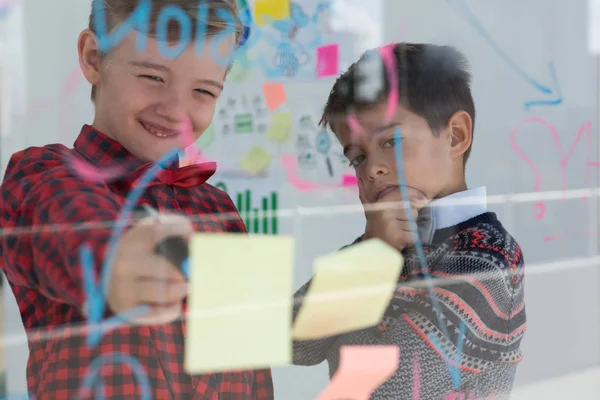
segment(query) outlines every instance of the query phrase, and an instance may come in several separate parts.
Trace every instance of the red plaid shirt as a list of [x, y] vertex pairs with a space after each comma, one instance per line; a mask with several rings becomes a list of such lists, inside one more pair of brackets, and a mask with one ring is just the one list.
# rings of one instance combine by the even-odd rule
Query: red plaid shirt
[[[0, 226], [4, 231], [0, 237], [0, 264], [16, 297], [28, 338], [30, 353], [27, 369], [28, 390], [36, 399], [97, 398], [100, 389], [107, 398], [129, 399], [140, 398], [143, 390], [127, 358], [137, 360], [148, 378], [152, 399], [259, 400], [273, 399], [273, 388], [270, 370], [238, 371], [191, 376], [184, 371], [184, 321], [158, 326], [123, 326], [104, 334], [101, 343], [95, 347], [86, 346], [86, 320], [81, 311], [85, 296], [78, 250], [85, 243], [91, 243], [98, 274], [116, 219], [125, 202], [127, 190], [117, 183], [96, 183], [85, 179], [75, 172], [68, 161], [72, 157], [81, 157], [97, 167], [107, 169], [118, 165], [132, 171], [143, 163], [135, 158], [119, 144], [88, 126], [84, 126], [72, 149], [59, 144], [29, 148], [12, 155], [0, 191]], [[245, 227], [228, 195], [206, 183], [189, 189], [167, 185], [158, 185], [147, 188], [141, 200], [159, 210], [203, 216], [202, 221], [193, 218], [197, 232], [246, 232]], [[111, 353], [124, 353], [120, 363], [105, 364], [99, 368], [90, 368], [91, 362]], [[235, 218], [219, 218], [219, 213], [233, 213]], [[82, 389], [87, 378], [90, 389]], [[98, 223], [92, 229], [86, 223]]]

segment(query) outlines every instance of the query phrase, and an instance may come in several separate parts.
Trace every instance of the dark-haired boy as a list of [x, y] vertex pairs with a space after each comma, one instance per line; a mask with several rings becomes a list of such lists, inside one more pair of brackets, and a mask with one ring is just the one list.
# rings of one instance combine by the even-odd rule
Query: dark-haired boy
[[[330, 94], [321, 123], [331, 128], [343, 146], [345, 154], [356, 171], [361, 201], [365, 207], [366, 223], [365, 232], [354, 243], [373, 238], [380, 238], [403, 253], [405, 264], [392, 300], [379, 326], [331, 337], [294, 343], [294, 364], [315, 365], [327, 359], [331, 377], [338, 368], [340, 347], [346, 345], [399, 345], [401, 354], [400, 366], [393, 376], [373, 393], [372, 399], [383, 400], [414, 398], [418, 389], [420, 399], [440, 399], [453, 392], [462, 392], [461, 398], [509, 398], [517, 364], [521, 360], [520, 343], [524, 333], [526, 319], [523, 295], [523, 257], [519, 246], [503, 227], [494, 213], [487, 211], [485, 186], [468, 190], [465, 179], [465, 166], [471, 150], [475, 113], [466, 61], [463, 55], [452, 47], [423, 44], [400, 43], [393, 45], [398, 87], [391, 89], [391, 78], [381, 64], [381, 87], [374, 97], [363, 90], [370, 83], [361, 71], [372, 70], [373, 62], [379, 58], [378, 50], [369, 51], [337, 80]], [[427, 266], [421, 264], [413, 238], [410, 221], [415, 219], [421, 216], [419, 230]], [[392, 89], [398, 90], [399, 103], [391, 119], [386, 119], [387, 100]], [[412, 218], [398, 204], [403, 200], [399, 183], [403, 184], [410, 201]], [[403, 176], [399, 177], [394, 148], [401, 144]], [[363, 129], [353, 133], [347, 118], [352, 112]], [[384, 211], [370, 211], [369, 205], [391, 203]], [[296, 293], [299, 300], [308, 289], [310, 281]], [[426, 280], [430, 274], [433, 286], [430, 292]], [[401, 143], [396, 143], [395, 134], [399, 128]]]

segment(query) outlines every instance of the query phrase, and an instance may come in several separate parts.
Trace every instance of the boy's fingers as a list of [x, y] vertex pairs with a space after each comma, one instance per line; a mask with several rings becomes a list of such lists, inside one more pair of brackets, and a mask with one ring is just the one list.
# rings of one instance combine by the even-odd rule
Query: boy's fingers
[[193, 234], [194, 230], [192, 222], [186, 217], [179, 215], [161, 215], [160, 217], [158, 230], [159, 234], [155, 240], [155, 244], [170, 236], [181, 236], [187, 239]]
[[186, 279], [178, 268], [165, 258], [157, 254], [152, 254], [145, 257], [141, 257], [138, 263], [139, 267], [134, 271], [134, 280], [152, 280], [163, 281], [165, 284], [169, 282], [174, 283], [185, 283]]
[[173, 283], [157, 280], [142, 280], [137, 282], [136, 281], [135, 289], [138, 294], [137, 298], [140, 303], [147, 304], [169, 306], [184, 299], [188, 294], [188, 283]]

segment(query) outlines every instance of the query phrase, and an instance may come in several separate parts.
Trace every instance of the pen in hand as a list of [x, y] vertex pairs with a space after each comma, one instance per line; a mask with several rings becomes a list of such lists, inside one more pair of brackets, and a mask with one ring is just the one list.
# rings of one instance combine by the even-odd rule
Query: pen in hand
[[[180, 269], [186, 279], [189, 279], [189, 250], [187, 242], [181, 236], [168, 236], [157, 244], [154, 249], [154, 252], [164, 257], [174, 265]], [[146, 204], [142, 205], [143, 210], [150, 216], [157, 217], [160, 222], [160, 213]]]

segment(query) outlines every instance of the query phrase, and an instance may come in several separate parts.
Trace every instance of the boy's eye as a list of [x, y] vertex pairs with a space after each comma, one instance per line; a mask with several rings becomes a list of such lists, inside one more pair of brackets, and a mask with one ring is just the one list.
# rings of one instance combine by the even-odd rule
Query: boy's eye
[[154, 81], [159, 82], [163, 82], [162, 78], [158, 77], [159, 76], [147, 75], [141, 75], [140, 77]]
[[365, 157], [364, 155], [360, 155], [351, 159], [349, 163], [349, 166], [356, 168], [364, 159]]
[[213, 93], [204, 89], [195, 89], [195, 91], [201, 94], [208, 95], [214, 98], [217, 96]]
[[384, 143], [384, 146], [389, 146], [394, 147], [396, 144], [396, 138], [392, 138], [390, 139]]

